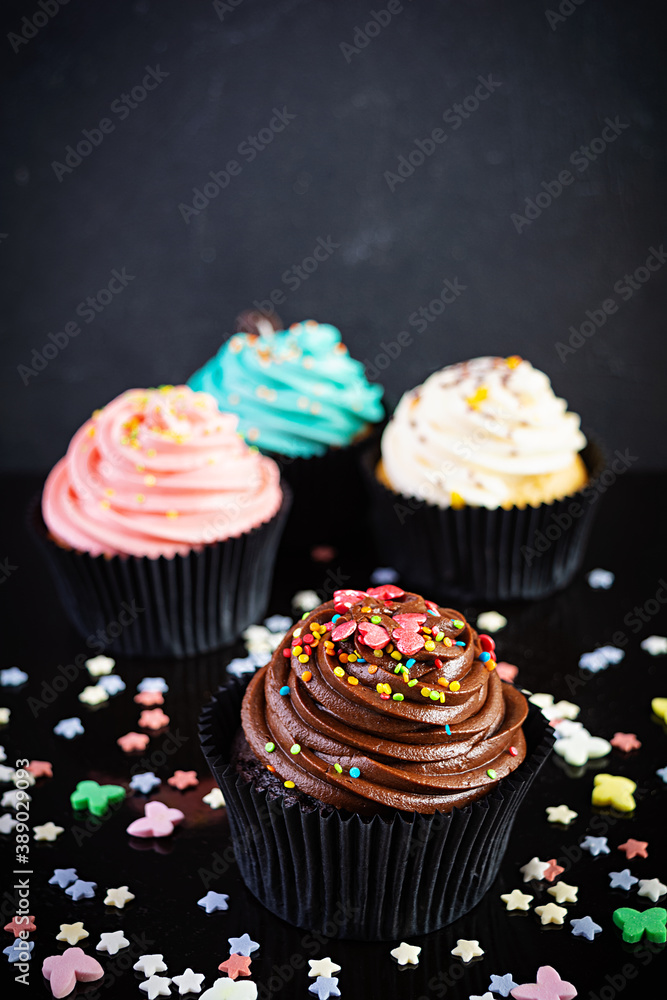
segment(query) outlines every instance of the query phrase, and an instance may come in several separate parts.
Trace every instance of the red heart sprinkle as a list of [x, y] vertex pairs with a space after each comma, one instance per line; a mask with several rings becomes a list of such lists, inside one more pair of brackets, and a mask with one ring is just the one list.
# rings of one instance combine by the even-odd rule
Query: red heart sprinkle
[[425, 600], [426, 607], [437, 613], [439, 613], [439, 609], [437, 605], [433, 602], [428, 600]]
[[357, 629], [357, 623], [353, 620], [347, 620], [337, 624], [331, 632], [331, 636], [332, 640], [337, 641], [342, 640], [350, 636]]
[[367, 596], [365, 592], [349, 589], [344, 590], [339, 590], [334, 592], [333, 596], [335, 611], [339, 613], [344, 612], [354, 605], [365, 600]]
[[382, 586], [371, 588], [367, 591], [368, 596], [370, 596], [382, 601], [390, 600], [404, 596], [405, 591], [400, 588], [393, 585], [382, 585]]
[[374, 649], [382, 648], [390, 642], [390, 636], [384, 627], [365, 621], [359, 622], [359, 634], [363, 643]]
[[482, 650], [489, 652], [493, 652], [495, 649], [495, 642], [492, 637], [486, 634], [480, 634], [479, 638]]
[[419, 630], [419, 626], [425, 622], [427, 618], [426, 614], [412, 613], [406, 613], [404, 614], [398, 614], [394, 616], [393, 621], [398, 622], [401, 627], [415, 632]]
[[405, 655], [413, 655], [421, 650], [424, 646], [425, 641], [422, 635], [412, 629], [400, 628], [393, 631], [392, 638], [398, 650]]

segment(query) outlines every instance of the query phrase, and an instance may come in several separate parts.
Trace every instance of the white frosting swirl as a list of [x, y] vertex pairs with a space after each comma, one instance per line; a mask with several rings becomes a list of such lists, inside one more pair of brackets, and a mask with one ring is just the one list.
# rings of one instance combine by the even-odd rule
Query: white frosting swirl
[[512, 504], [522, 479], [562, 472], [570, 466], [586, 443], [577, 414], [567, 411], [567, 402], [554, 394], [548, 377], [521, 358], [483, 357], [446, 367], [430, 376], [423, 384], [405, 393], [382, 437], [383, 471], [390, 485], [401, 494], [418, 497], [443, 507], [460, 504], [493, 508]]

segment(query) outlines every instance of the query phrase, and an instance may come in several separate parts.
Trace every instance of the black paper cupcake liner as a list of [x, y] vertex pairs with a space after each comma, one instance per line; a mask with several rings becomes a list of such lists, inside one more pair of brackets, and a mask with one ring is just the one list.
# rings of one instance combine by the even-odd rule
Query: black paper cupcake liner
[[225, 797], [237, 863], [246, 886], [268, 910], [291, 924], [333, 937], [371, 941], [400, 939], [430, 933], [458, 919], [478, 903], [496, 877], [518, 809], [553, 746], [553, 734], [540, 711], [532, 706], [524, 727], [528, 750], [523, 764], [485, 797], [460, 809], [429, 815], [396, 811], [391, 819], [375, 816], [370, 819], [325, 807], [308, 810], [296, 801], [286, 805], [284, 798], [259, 790], [230, 763], [231, 745], [238, 727], [245, 683], [239, 682], [220, 689], [211, 704], [202, 711], [199, 733], [205, 758]]
[[247, 626], [262, 618], [267, 608], [277, 549], [291, 501], [291, 490], [283, 484], [283, 502], [271, 520], [245, 533], [172, 558], [93, 556], [57, 545], [49, 536], [41, 514], [41, 498], [34, 502], [29, 519], [45, 555], [68, 619], [82, 637], [104, 646], [106, 651], [127, 656], [158, 657], [185, 657], [209, 652], [233, 642]]
[[380, 449], [377, 443], [365, 449], [361, 460], [365, 483], [370, 496], [373, 534], [383, 560], [398, 571], [402, 585], [438, 600], [485, 601], [533, 600], [546, 597], [565, 587], [580, 568], [601, 494], [596, 488], [597, 481], [605, 466], [605, 456], [600, 446], [591, 440], [581, 454], [590, 475], [587, 486], [565, 498], [533, 507], [490, 510], [478, 507], [445, 508], [394, 492], [378, 480], [375, 471], [380, 458]]

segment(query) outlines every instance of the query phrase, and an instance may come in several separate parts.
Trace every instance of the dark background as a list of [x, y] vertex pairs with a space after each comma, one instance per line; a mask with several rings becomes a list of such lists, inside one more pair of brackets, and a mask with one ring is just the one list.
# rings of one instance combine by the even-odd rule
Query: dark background
[[[0, 253], [5, 288], [2, 397], [11, 425], [4, 467], [43, 473], [63, 453], [72, 434], [89, 413], [126, 388], [184, 380], [217, 349], [240, 309], [280, 288], [287, 296], [279, 311], [286, 322], [312, 317], [339, 325], [354, 356], [373, 362], [402, 329], [412, 330], [414, 341], [380, 376], [392, 401], [441, 365], [485, 353], [520, 353], [548, 372], [558, 393], [614, 448], [629, 449], [643, 470], [666, 467], [663, 383], [667, 351], [662, 333], [667, 267], [623, 302], [612, 285], [642, 264], [664, 237], [665, 104], [661, 4], [587, 1], [550, 27], [543, 2], [430, 2], [411, 0], [357, 53], [340, 51], [384, 4], [306, 0], [245, 0], [218, 15], [212, 2], [161, 0], [96, 4], [70, 0], [15, 53], [6, 35], [41, 8], [32, 2], [3, 3], [6, 88]], [[69, 322], [77, 320], [76, 305], [106, 286], [114, 268], [135, 276], [125, 289], [74, 339], [25, 385], [19, 372]], [[567, 167], [576, 180], [520, 234], [509, 218]], [[554, 346], [611, 296], [620, 308], [578, 351], [561, 360]], [[439, 126], [448, 139], [392, 193], [383, 175]], [[178, 209], [232, 158], [242, 171], [187, 225]], [[406, 324], [410, 315], [438, 295], [446, 277], [467, 288], [422, 334]], [[107, 116], [115, 129], [59, 182], [52, 166]], [[502, 85], [455, 131], [441, 117], [490, 74]], [[238, 145], [267, 125], [281, 107], [297, 117], [251, 163], [237, 153]], [[582, 172], [569, 162], [570, 154], [602, 134], [605, 117], [630, 125]], [[281, 277], [329, 236], [341, 246], [295, 291]], [[123, 121], [110, 104], [140, 83], [149, 65], [169, 74]]]

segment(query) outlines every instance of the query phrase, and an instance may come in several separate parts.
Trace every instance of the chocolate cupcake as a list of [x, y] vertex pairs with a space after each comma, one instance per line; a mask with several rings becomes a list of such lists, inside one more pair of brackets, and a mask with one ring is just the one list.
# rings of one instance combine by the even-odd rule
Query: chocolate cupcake
[[507, 358], [485, 357], [447, 367], [431, 375], [422, 385], [405, 393], [382, 436], [381, 447], [366, 450], [363, 461], [372, 501], [375, 535], [384, 560], [396, 568], [406, 585], [429, 591], [439, 599], [504, 600], [544, 597], [565, 586], [580, 566], [599, 496], [593, 487], [604, 462], [599, 447], [587, 441], [580, 428], [580, 420], [552, 390], [548, 377], [517, 356]]
[[268, 908], [290, 922], [314, 929], [337, 923], [340, 936], [371, 940], [426, 933], [455, 920], [478, 903], [496, 875], [517, 809], [552, 745], [544, 718], [532, 711], [523, 695], [496, 675], [493, 639], [478, 635], [460, 613], [390, 585], [364, 591], [339, 591], [290, 630], [269, 664], [253, 676], [243, 698], [237, 688], [223, 689], [202, 718], [202, 746], [226, 799], [240, 872], [250, 889]]
[[236, 323], [243, 329], [224, 343], [218, 353], [188, 379], [191, 388], [208, 392], [216, 398], [221, 410], [238, 414], [240, 431], [246, 441], [274, 459], [295, 493], [292, 521], [299, 538], [311, 541], [334, 541], [348, 525], [350, 508], [324, 492], [315, 506], [311, 501], [312, 482], [320, 478], [345, 482], [349, 492], [361, 487], [356, 451], [361, 442], [367, 442], [384, 415], [381, 386], [367, 382], [362, 364], [351, 357], [336, 327], [311, 320], [295, 324], [284, 330], [276, 329], [275, 320], [258, 312], [243, 312]]
[[82, 637], [90, 637], [120, 620], [123, 609], [136, 609], [127, 625], [116, 633], [113, 649], [129, 655], [183, 656], [206, 652], [231, 641], [266, 609], [275, 553], [289, 501], [282, 488], [276, 463], [249, 448], [236, 433], [236, 416], [220, 413], [213, 398], [184, 386], [164, 386], [157, 389], [128, 390], [97, 412], [76, 432], [65, 455], [47, 477], [36, 525], [68, 616]]

